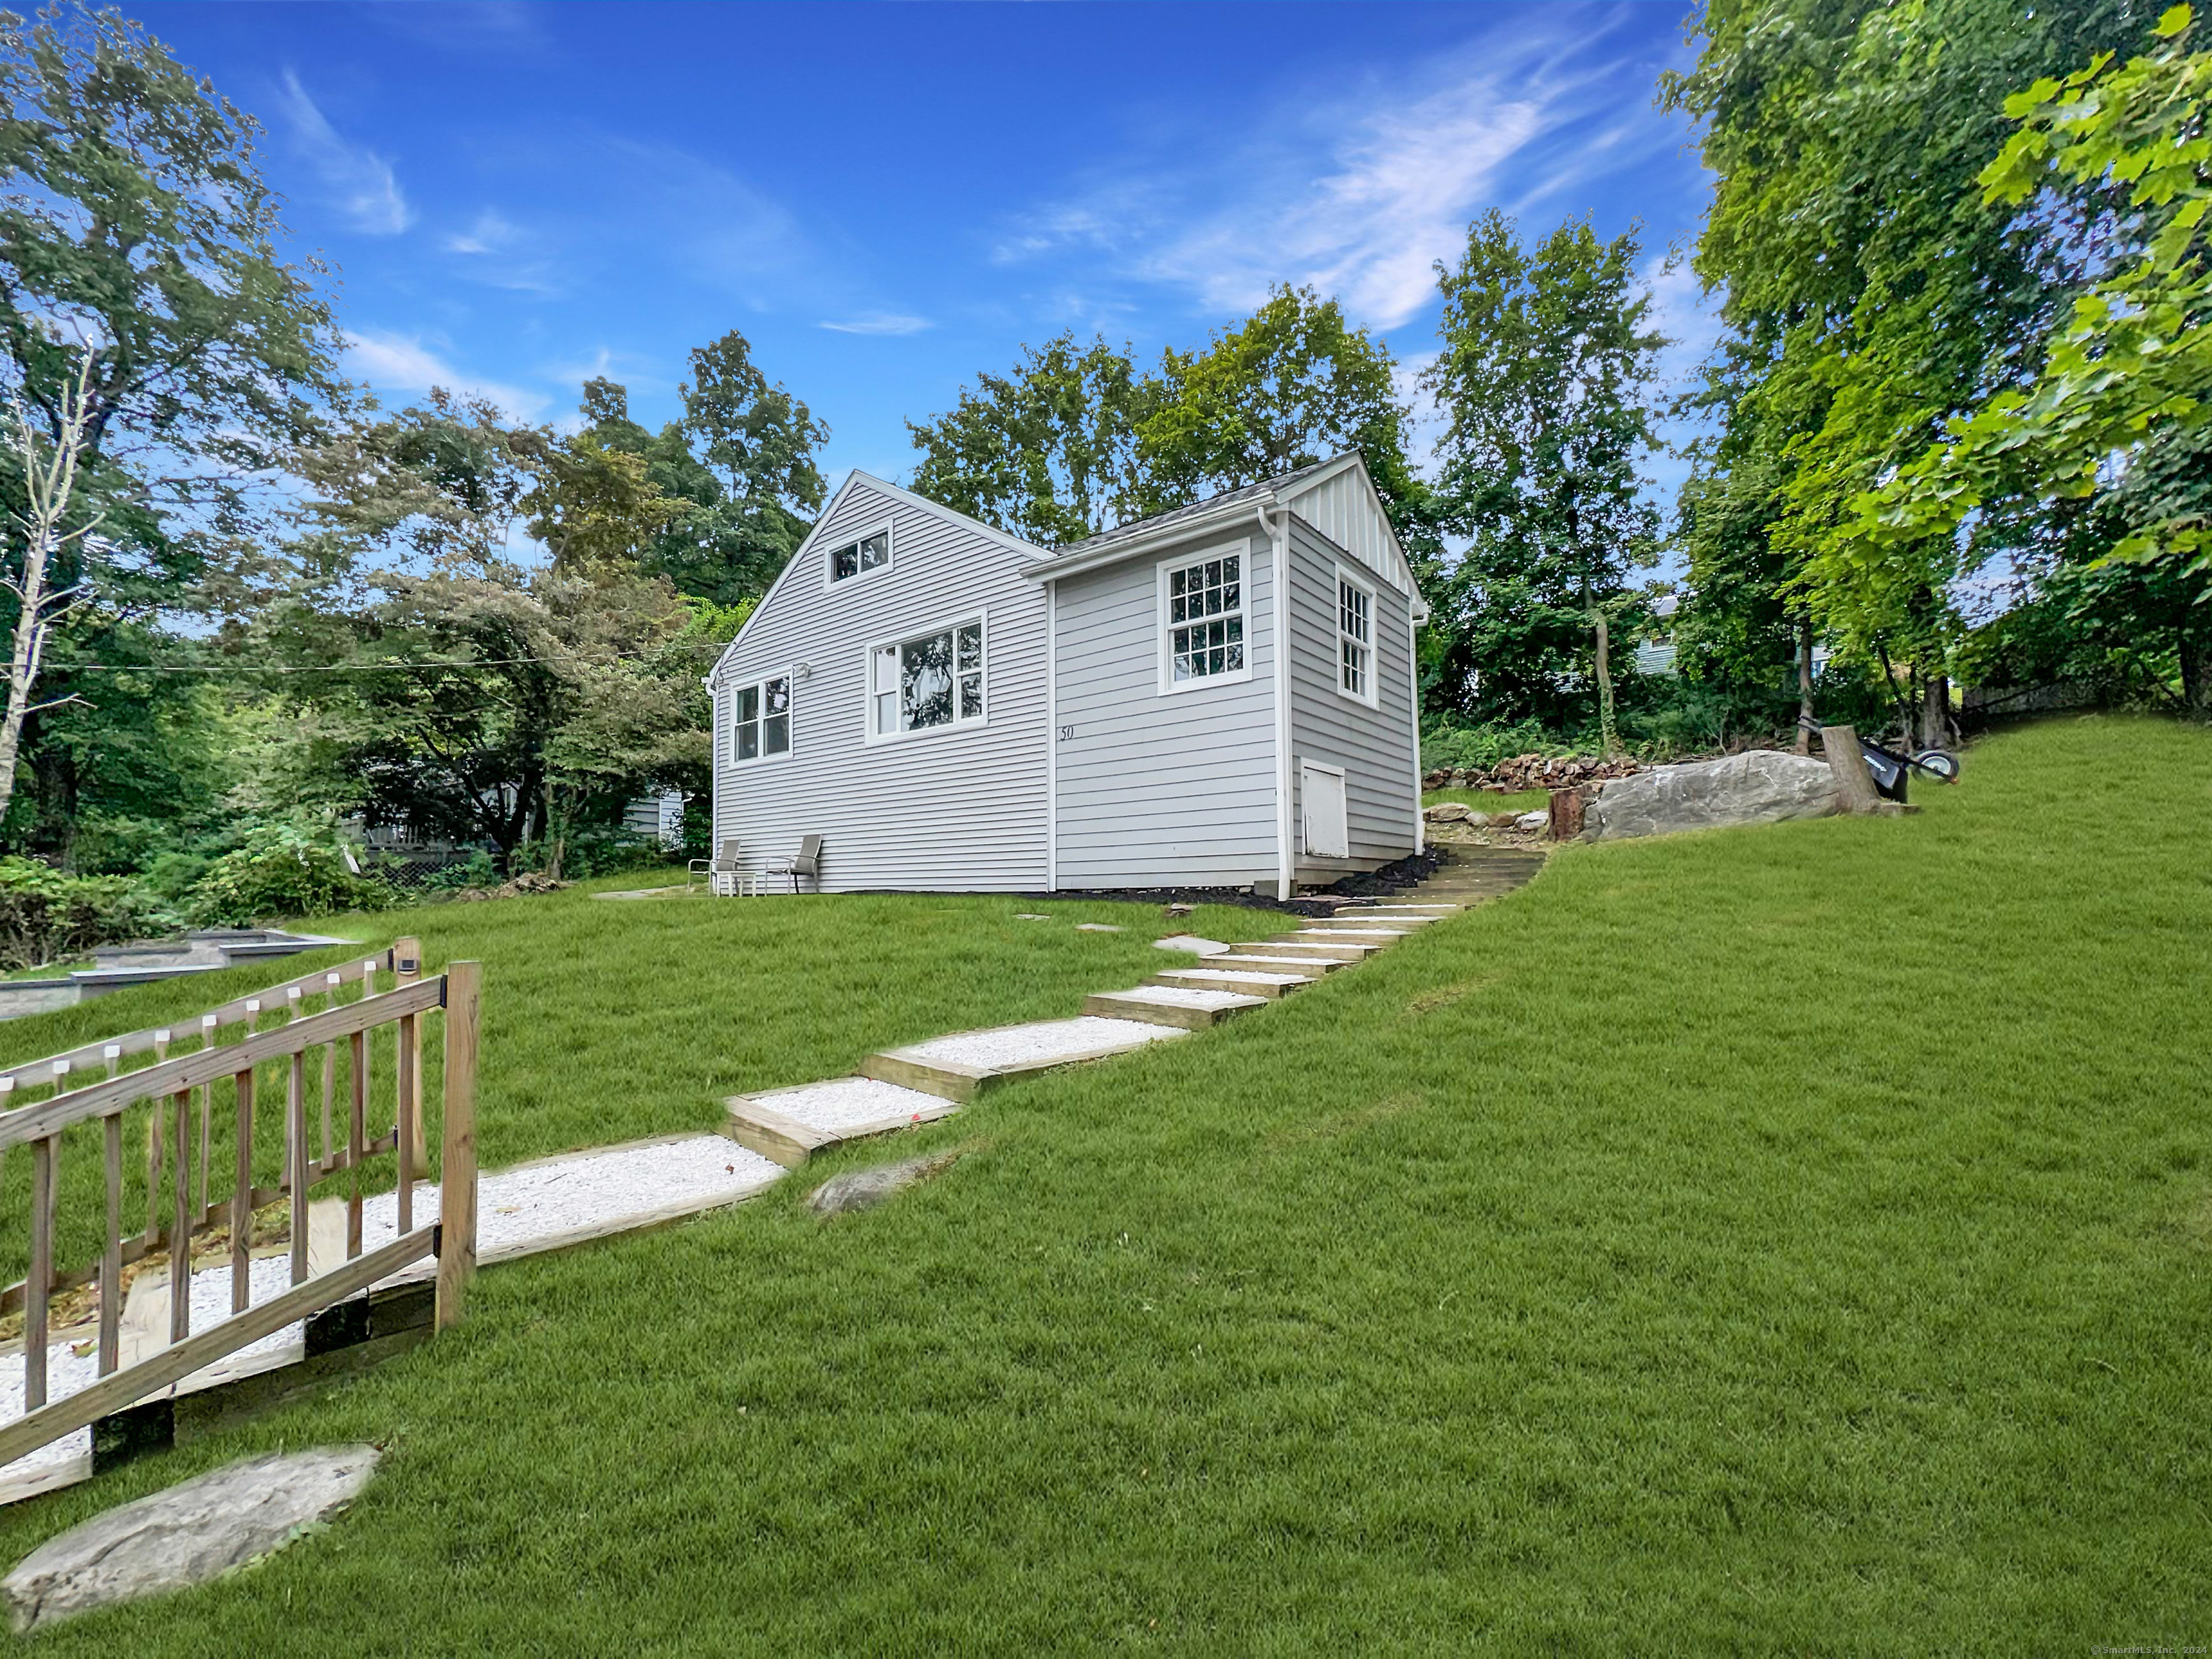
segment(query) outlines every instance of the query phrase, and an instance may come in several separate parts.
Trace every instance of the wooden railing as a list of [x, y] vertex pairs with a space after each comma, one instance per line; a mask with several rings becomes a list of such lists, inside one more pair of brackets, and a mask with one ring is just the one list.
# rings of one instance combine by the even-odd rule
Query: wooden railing
[[[426, 1255], [438, 1255], [435, 1327], [458, 1321], [474, 1261], [476, 1231], [474, 1101], [480, 1002], [480, 965], [455, 962], [441, 976], [422, 978], [417, 941], [402, 939], [388, 951], [337, 969], [307, 975], [199, 1016], [196, 1027], [149, 1028], [0, 1073], [0, 1160], [21, 1145], [32, 1155], [28, 1273], [0, 1296], [0, 1312], [23, 1311], [25, 1415], [0, 1427], [0, 1466], [185, 1377], [240, 1347], [343, 1300]], [[106, 1202], [100, 1257], [80, 1273], [56, 1273], [53, 1258], [64, 1133], [96, 1121], [101, 1128]], [[98, 1382], [54, 1401], [47, 1399], [50, 1309], [54, 1294], [97, 1280]], [[168, 1346], [127, 1368], [119, 1364], [124, 1267], [164, 1248], [169, 1252]], [[444, 1011], [445, 1058], [439, 1223], [416, 1227], [412, 1190], [427, 1162], [422, 1111], [422, 1015]], [[233, 1314], [198, 1335], [191, 1331], [191, 1240], [227, 1224]], [[255, 1209], [289, 1197], [290, 1290], [250, 1307], [252, 1229]], [[309, 1278], [308, 1193], [317, 1182], [349, 1170], [344, 1266]], [[284, 1163], [275, 1188], [252, 1184], [258, 1070], [273, 1061], [284, 1070]], [[387, 1151], [397, 1157], [397, 1240], [364, 1254], [362, 1164]], [[148, 1103], [146, 1225], [125, 1237], [122, 1179], [125, 1114]], [[372, 1033], [393, 1025], [392, 1131], [371, 1139]], [[228, 1194], [210, 1191], [217, 1090], [228, 1083], [232, 1175]], [[310, 1055], [320, 1050], [320, 1156], [313, 1155], [308, 1108]], [[345, 1124], [342, 1145], [333, 1136], [340, 1046], [345, 1048]], [[198, 1127], [198, 1196], [192, 1194], [194, 1103]], [[223, 1028], [243, 1024], [245, 1035], [225, 1042]], [[198, 1046], [177, 1054], [180, 1028]], [[151, 1054], [151, 1063], [125, 1071], [125, 1060]], [[391, 988], [377, 991], [378, 975], [392, 975]]]

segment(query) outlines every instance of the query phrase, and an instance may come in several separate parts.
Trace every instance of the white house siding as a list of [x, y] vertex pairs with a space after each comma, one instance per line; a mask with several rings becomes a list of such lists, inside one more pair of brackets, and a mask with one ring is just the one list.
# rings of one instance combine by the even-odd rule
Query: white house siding
[[1159, 689], [1159, 614], [1156, 568], [1177, 551], [1158, 549], [1056, 583], [1057, 725], [1073, 733], [1055, 742], [1058, 886], [1065, 890], [1178, 885], [1239, 886], [1276, 880], [1278, 867], [1273, 732], [1273, 569], [1256, 523], [1249, 534], [1217, 530], [1182, 544], [1185, 554], [1235, 541], [1243, 544], [1247, 564], [1249, 679], [1163, 695]]
[[1383, 580], [1401, 589], [1412, 586], [1412, 576], [1371, 487], [1359, 466], [1352, 465], [1336, 471], [1310, 489], [1286, 496], [1284, 505]]
[[[823, 835], [822, 890], [1041, 890], [1047, 885], [1045, 641], [1043, 591], [1019, 574], [1025, 556], [1004, 541], [856, 475], [765, 600], [719, 669], [715, 697], [715, 839], [738, 838], [748, 872], [787, 860], [807, 833]], [[865, 659], [867, 649], [981, 612], [987, 613], [987, 721], [867, 743]], [[803, 661], [811, 677], [793, 680], [793, 753], [741, 766], [732, 763], [732, 688], [793, 672]], [[823, 566], [827, 551], [890, 520], [893, 530], [892, 567], [824, 588]]]
[[[1338, 690], [1337, 566], [1344, 564], [1358, 576], [1360, 566], [1295, 517], [1291, 521], [1292, 648], [1291, 655], [1293, 834], [1300, 837], [1295, 866], [1298, 881], [1320, 883], [1407, 856], [1416, 850], [1419, 784], [1412, 710], [1410, 602], [1407, 594], [1387, 582], [1370, 580], [1375, 597], [1373, 635], [1378, 702], [1374, 708]], [[1304, 852], [1298, 764], [1308, 760], [1340, 767], [1345, 770], [1349, 858], [1342, 860], [1312, 859]]]

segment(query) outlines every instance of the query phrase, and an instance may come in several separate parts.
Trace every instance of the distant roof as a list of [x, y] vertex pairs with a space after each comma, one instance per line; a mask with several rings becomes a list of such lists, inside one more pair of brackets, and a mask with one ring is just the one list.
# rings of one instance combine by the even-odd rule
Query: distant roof
[[1223, 491], [1170, 511], [1116, 526], [1081, 541], [1060, 544], [1052, 550], [1055, 560], [1082, 551], [1100, 550], [1116, 542], [1147, 535], [1162, 527], [1249, 498], [1257, 499], [1304, 477], [1322, 471], [1357, 453], [1348, 451], [1312, 465], [1291, 470], [1249, 485]]

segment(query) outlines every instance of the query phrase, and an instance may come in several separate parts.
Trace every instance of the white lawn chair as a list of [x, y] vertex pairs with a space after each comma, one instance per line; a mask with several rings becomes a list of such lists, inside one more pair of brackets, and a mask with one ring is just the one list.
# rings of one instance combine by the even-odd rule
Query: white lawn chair
[[766, 873], [772, 876], [787, 877], [790, 879], [793, 894], [798, 894], [801, 878], [812, 879], [819, 890], [819, 863], [823, 838], [820, 834], [803, 836], [800, 849], [797, 855], [785, 864], [769, 866]]
[[[739, 863], [740, 842], [733, 838], [722, 841], [718, 854], [711, 860], [691, 860], [687, 866], [687, 891], [695, 885], [693, 878], [703, 872], [707, 876], [711, 896], [744, 896], [746, 878]], [[754, 894], [757, 896], [757, 880], [756, 877]]]

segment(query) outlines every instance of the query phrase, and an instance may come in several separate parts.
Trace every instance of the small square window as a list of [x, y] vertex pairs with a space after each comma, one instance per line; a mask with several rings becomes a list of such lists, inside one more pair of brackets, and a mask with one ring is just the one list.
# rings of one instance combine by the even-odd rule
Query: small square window
[[888, 527], [830, 550], [827, 563], [830, 580], [834, 583], [888, 567], [891, 560], [891, 538]]

